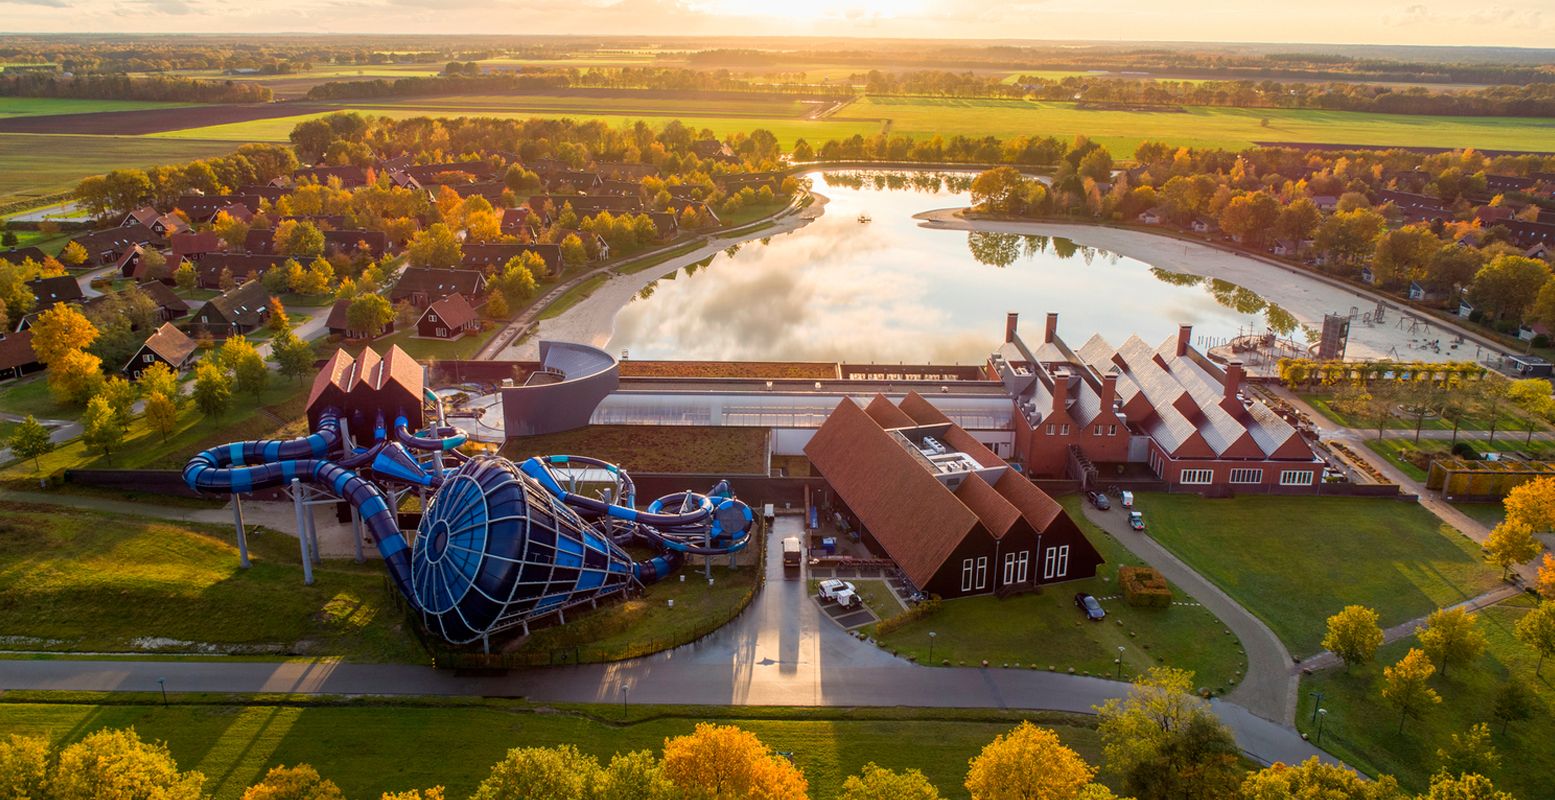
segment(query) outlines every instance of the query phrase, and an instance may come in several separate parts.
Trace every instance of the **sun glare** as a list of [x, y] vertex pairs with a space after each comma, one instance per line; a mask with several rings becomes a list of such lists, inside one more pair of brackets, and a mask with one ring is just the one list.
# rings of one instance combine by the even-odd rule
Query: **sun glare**
[[776, 17], [793, 21], [855, 19], [884, 19], [913, 16], [926, 10], [926, 3], [921, 0], [793, 0], [772, 4], [756, 4], [740, 0], [708, 0], [697, 4], [706, 12], [720, 15], [754, 17]]

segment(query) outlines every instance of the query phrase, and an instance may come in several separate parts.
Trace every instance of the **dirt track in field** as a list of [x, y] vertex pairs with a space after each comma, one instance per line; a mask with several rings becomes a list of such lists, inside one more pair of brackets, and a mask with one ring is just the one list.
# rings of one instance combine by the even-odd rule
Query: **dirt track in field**
[[173, 108], [34, 116], [0, 119], [0, 133], [111, 135], [139, 135], [327, 111], [329, 107], [292, 103], [201, 105]]

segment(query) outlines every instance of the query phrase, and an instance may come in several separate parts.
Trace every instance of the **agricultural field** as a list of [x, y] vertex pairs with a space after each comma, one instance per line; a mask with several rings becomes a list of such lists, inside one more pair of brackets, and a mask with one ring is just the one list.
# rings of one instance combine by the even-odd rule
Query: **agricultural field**
[[149, 137], [122, 137], [46, 134], [0, 134], [0, 204], [70, 190], [82, 178], [120, 168], [147, 167], [167, 163], [177, 163], [232, 152], [236, 143], [232, 141], [163, 140]]
[[180, 107], [188, 104], [173, 102], [154, 102], [111, 100], [9, 97], [0, 97], [0, 119], [24, 116], [42, 116], [169, 108]]

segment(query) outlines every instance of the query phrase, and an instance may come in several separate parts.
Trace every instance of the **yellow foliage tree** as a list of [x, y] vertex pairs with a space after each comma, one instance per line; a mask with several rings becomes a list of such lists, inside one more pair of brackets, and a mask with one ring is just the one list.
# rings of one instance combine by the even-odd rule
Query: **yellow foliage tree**
[[1546, 552], [1537, 574], [1536, 589], [1545, 600], [1555, 600], [1555, 555]]
[[1008, 733], [997, 737], [970, 761], [965, 786], [974, 800], [1074, 800], [1081, 788], [1090, 782], [1097, 771], [1074, 751], [1061, 743], [1055, 732], [1024, 722]]
[[1532, 531], [1539, 532], [1555, 529], [1555, 478], [1544, 477], [1533, 480], [1513, 488], [1504, 499], [1504, 506], [1507, 520], [1519, 522], [1528, 526]]
[[48, 369], [48, 382], [50, 390], [57, 401], [71, 405], [82, 406], [98, 391], [105, 381], [101, 367], [101, 360], [96, 356], [81, 350], [69, 350], [55, 360]]
[[1323, 647], [1338, 656], [1345, 662], [1347, 671], [1351, 665], [1370, 661], [1384, 641], [1384, 635], [1378, 623], [1379, 617], [1378, 612], [1359, 605], [1351, 605], [1327, 619], [1327, 632], [1322, 642]]
[[204, 775], [196, 771], [180, 771], [164, 744], [143, 742], [133, 730], [100, 730], [61, 750], [49, 782], [51, 800], [140, 800], [145, 797], [160, 800], [203, 800]]
[[1383, 775], [1374, 780], [1368, 780], [1350, 768], [1335, 764], [1325, 764], [1315, 756], [1297, 766], [1276, 763], [1269, 767], [1248, 775], [1242, 784], [1239, 797], [1243, 800], [1287, 800], [1327, 798], [1345, 798], [1349, 800], [1408, 800], [1408, 796], [1400, 788], [1393, 776]]
[[1399, 662], [1384, 669], [1383, 698], [1400, 710], [1399, 732], [1402, 733], [1405, 720], [1410, 716], [1418, 714], [1422, 707], [1441, 703], [1441, 697], [1427, 684], [1435, 669], [1423, 650], [1412, 648]]
[[1524, 521], [1508, 519], [1497, 525], [1491, 532], [1484, 545], [1486, 559], [1502, 569], [1504, 579], [1515, 565], [1531, 562], [1541, 551], [1542, 545], [1534, 536], [1531, 528]]
[[247, 788], [242, 796], [242, 800], [343, 800], [343, 794], [336, 784], [324, 778], [310, 765], [300, 764], [294, 767], [276, 766], [268, 772], [261, 782]]
[[90, 346], [98, 337], [99, 331], [75, 305], [58, 303], [41, 313], [31, 327], [33, 349], [40, 362], [51, 365], [68, 351], [83, 350]]
[[788, 760], [775, 754], [753, 734], [734, 726], [721, 726], [700, 722], [691, 734], [667, 739], [664, 748], [663, 761], [664, 775], [690, 800], [743, 800], [747, 798], [766, 800], [803, 800], [808, 797], [808, 784], [803, 774]]
[[25, 737], [14, 734], [0, 742], [0, 797], [11, 798], [40, 798], [45, 796], [49, 749], [47, 740], [37, 737]]

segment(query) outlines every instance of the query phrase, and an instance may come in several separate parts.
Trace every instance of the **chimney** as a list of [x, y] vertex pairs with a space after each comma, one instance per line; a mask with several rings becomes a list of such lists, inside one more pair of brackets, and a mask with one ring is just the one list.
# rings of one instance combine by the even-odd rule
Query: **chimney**
[[1043, 342], [1050, 343], [1055, 342], [1058, 322], [1058, 313], [1047, 313], [1046, 318]]
[[1224, 390], [1224, 399], [1235, 401], [1243, 375], [1243, 362], [1234, 360], [1229, 363], [1225, 371], [1226, 376]]
[[1066, 411], [1070, 382], [1070, 372], [1065, 368], [1059, 368], [1054, 370], [1052, 374], [1054, 383], [1052, 412], [1056, 414]]
[[1177, 340], [1176, 351], [1176, 355], [1180, 357], [1185, 355], [1191, 343], [1192, 333], [1192, 324], [1180, 324]]
[[1113, 411], [1116, 398], [1116, 384], [1119, 376], [1116, 369], [1111, 369], [1103, 376], [1100, 397], [1100, 406], [1104, 413], [1109, 413]]
[[1005, 339], [1005, 343], [1011, 343], [1015, 340], [1018, 322], [1018, 312], [1007, 312]]

